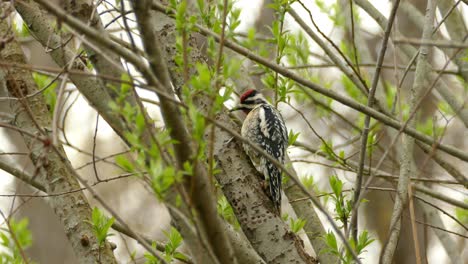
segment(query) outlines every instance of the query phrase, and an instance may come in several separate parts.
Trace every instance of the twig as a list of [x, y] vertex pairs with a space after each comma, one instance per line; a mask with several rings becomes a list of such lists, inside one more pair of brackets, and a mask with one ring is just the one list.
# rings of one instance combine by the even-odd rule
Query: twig
[[468, 48], [468, 44], [461, 42], [452, 41], [434, 40], [424, 40], [412, 38], [404, 38], [400, 37], [394, 39], [393, 42], [397, 44], [411, 44], [429, 46], [435, 46], [441, 48], [459, 48], [464, 49]]
[[349, 0], [350, 17], [351, 25], [351, 36], [354, 53], [354, 58], [356, 66], [357, 74], [360, 75], [360, 66], [358, 58], [358, 52], [356, 44], [355, 35], [354, 15], [353, 6], [353, 1], [351, 0]]
[[101, 181], [98, 174], [96, 163], [96, 148], [97, 138], [99, 123], [99, 114], [96, 114], [96, 118], [94, 134], [93, 138], [92, 157], [93, 171], [94, 169], [95, 176], [98, 182]]
[[415, 185], [414, 188], [417, 191], [425, 194], [432, 197], [461, 208], [467, 210], [468, 210], [468, 204], [462, 201], [457, 200], [438, 192], [428, 188], [421, 185]]
[[420, 252], [418, 235], [417, 228], [415, 222], [415, 212], [413, 200], [412, 186], [409, 183], [408, 188], [409, 203], [410, 217], [411, 225], [412, 229], [412, 233], [415, 251], [416, 260], [416, 264], [421, 264], [421, 256]]

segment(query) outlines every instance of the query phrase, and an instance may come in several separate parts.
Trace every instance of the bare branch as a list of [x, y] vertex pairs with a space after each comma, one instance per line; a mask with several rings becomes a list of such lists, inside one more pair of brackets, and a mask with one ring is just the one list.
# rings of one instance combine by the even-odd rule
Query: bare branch
[[[355, 184], [355, 191], [353, 197], [353, 209], [351, 214], [350, 231], [351, 229], [352, 238], [357, 242], [358, 234], [358, 214], [357, 214], [360, 202], [360, 196], [363, 174], [364, 165], [366, 156], [367, 144], [369, 132], [370, 120], [370, 116], [366, 115], [364, 123], [364, 127], [362, 131], [361, 140], [361, 144], [359, 160], [359, 164]], [[396, 0], [394, 3], [388, 22], [386, 26], [385, 31], [377, 61], [377, 65], [373, 76], [372, 83], [369, 93], [368, 98], [367, 106], [371, 108], [373, 107], [376, 92], [381, 70], [381, 66], [384, 60], [387, 47], [387, 43], [393, 26], [393, 24], [400, 1]]]
[[[401, 224], [401, 216], [403, 209], [406, 205], [408, 198], [408, 191], [409, 177], [414, 174], [413, 153], [415, 139], [404, 135], [403, 140], [403, 148], [401, 152], [400, 178], [398, 184], [398, 190], [392, 214], [390, 225], [390, 235], [382, 250], [381, 261], [383, 264], [387, 264], [391, 263], [394, 255], [400, 234]], [[415, 78], [413, 86], [410, 92], [410, 112], [415, 111], [418, 106], [419, 99], [426, 87], [427, 78], [430, 73], [427, 69], [427, 57], [431, 48], [426, 45], [422, 45], [420, 51], [416, 68]], [[431, 38], [436, 7], [436, 2], [432, 0], [428, 1], [422, 40], [427, 40]], [[408, 124], [409, 127], [414, 127], [416, 124], [416, 119], [411, 119]]]

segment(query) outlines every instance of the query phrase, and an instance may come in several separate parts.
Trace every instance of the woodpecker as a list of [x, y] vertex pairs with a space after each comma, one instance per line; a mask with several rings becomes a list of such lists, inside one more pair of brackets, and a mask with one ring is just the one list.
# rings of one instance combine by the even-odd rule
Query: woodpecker
[[[242, 136], [260, 147], [273, 157], [277, 159], [283, 165], [285, 161], [286, 150], [288, 145], [288, 135], [286, 126], [282, 117], [278, 110], [268, 103], [261, 93], [254, 89], [249, 89], [241, 95], [239, 105], [230, 111], [243, 110], [247, 115], [242, 126], [241, 132]], [[243, 143], [243, 148], [258, 172], [260, 172], [264, 178], [264, 182], [269, 192], [269, 196], [278, 212], [281, 213], [281, 199], [282, 181], [281, 170], [265, 157], [256, 151], [248, 144]]]

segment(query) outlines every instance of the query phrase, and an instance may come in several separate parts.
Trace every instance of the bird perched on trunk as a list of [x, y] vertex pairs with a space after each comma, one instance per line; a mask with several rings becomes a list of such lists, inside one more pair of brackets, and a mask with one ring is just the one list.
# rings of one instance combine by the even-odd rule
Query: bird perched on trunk
[[[284, 164], [287, 146], [288, 146], [288, 135], [286, 126], [282, 117], [278, 110], [269, 103], [260, 92], [254, 89], [249, 89], [241, 95], [239, 105], [230, 111], [243, 110], [247, 115], [243, 123], [241, 132], [242, 136], [258, 146], [271, 156], [278, 160], [279, 163]], [[281, 212], [281, 199], [282, 181], [281, 170], [270, 161], [263, 155], [254, 150], [249, 144], [244, 143], [243, 148], [258, 172], [263, 175], [269, 195], [279, 213]]]

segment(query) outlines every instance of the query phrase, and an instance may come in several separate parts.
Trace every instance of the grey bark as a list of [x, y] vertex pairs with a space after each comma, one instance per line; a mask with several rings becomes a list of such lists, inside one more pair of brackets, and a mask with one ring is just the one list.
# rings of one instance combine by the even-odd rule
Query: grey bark
[[[392, 262], [400, 234], [401, 226], [401, 219], [403, 210], [408, 200], [408, 191], [409, 177], [415, 173], [415, 169], [413, 161], [414, 139], [405, 135], [402, 138], [402, 152], [400, 164], [400, 178], [398, 183], [397, 196], [396, 196], [390, 224], [390, 231], [389, 238], [383, 248], [381, 258], [381, 263], [388, 264]], [[410, 104], [410, 112], [416, 111], [418, 106], [417, 102], [420, 98], [424, 90], [427, 86], [429, 71], [427, 60], [430, 49], [428, 46], [421, 46], [416, 68], [414, 84], [410, 91], [409, 106]], [[423, 41], [431, 39], [436, 6], [435, 1], [429, 0], [426, 11], [425, 24], [422, 37]], [[413, 118], [408, 123], [408, 127], [415, 127], [417, 119]]]
[[[13, 107], [16, 112], [15, 124], [20, 128], [31, 133], [39, 136], [39, 138], [32, 138], [28, 135], [23, 136], [24, 140], [30, 151], [30, 158], [37, 168], [35, 177], [45, 188], [48, 193], [63, 192], [79, 189], [80, 185], [58, 155], [48, 146], [50, 139], [46, 132], [51, 126], [51, 119], [43, 97], [37, 96], [27, 99], [21, 99], [24, 95], [35, 93], [38, 89], [31, 75], [28, 71], [16, 68], [12, 68], [5, 72], [6, 86], [10, 95], [20, 99]], [[106, 263], [117, 263], [107, 242], [100, 248], [94, 235], [92, 226], [89, 222], [91, 221], [91, 209], [87, 200], [82, 192], [75, 192], [61, 196], [53, 196], [48, 199], [49, 203], [59, 218], [66, 234], [80, 263], [95, 263], [101, 260]], [[1, 58], [7, 62], [24, 64], [25, 60], [21, 48], [15, 40], [7, 43], [0, 53]], [[8, 32], [7, 20], [1, 20], [0, 25], [0, 32]], [[61, 146], [57, 147], [63, 156], [65, 154]]]
[[[294, 211], [298, 217], [306, 221], [303, 230], [311, 243], [313, 248], [316, 253], [318, 261], [322, 264], [333, 263], [338, 263], [338, 256], [334, 255], [327, 250], [328, 246], [325, 241], [326, 230], [325, 229], [317, 214], [311, 201], [307, 200], [295, 201], [303, 198], [304, 194], [300, 188], [290, 180], [288, 180], [283, 189], [289, 201], [294, 201], [294, 202], [290, 203]], [[292, 174], [297, 177], [296, 171], [291, 170]], [[315, 195], [315, 193], [311, 189], [310, 191]]]

